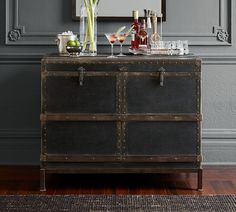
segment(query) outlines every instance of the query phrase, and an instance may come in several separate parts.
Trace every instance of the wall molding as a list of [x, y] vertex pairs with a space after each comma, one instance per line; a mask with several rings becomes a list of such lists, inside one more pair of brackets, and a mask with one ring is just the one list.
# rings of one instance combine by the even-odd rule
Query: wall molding
[[[5, 44], [8, 45], [55, 45], [55, 42], [52, 41], [56, 36], [59, 32], [28, 32], [25, 30], [25, 26], [21, 25], [19, 22], [19, 0], [5, 0], [6, 4], [6, 39]], [[42, 37], [44, 37], [49, 38], [45, 41], [42, 41]], [[34, 38], [34, 40], [30, 40], [29, 38]]]
[[222, 138], [224, 140], [234, 140], [235, 145], [236, 143], [236, 129], [203, 129], [202, 132], [202, 139], [213, 140], [213, 139], [216, 140], [220, 140], [221, 142]]
[[5, 138], [34, 138], [39, 139], [41, 138], [41, 134], [39, 129], [0, 129], [0, 139]]
[[[206, 141], [203, 143], [208, 143], [208, 142], [212, 143], [211, 140], [213, 140], [215, 144], [216, 142], [216, 140], [220, 140], [221, 143], [223, 139], [226, 142], [231, 143], [235, 143], [236, 145], [236, 129], [203, 129], [202, 132], [202, 139]], [[0, 138], [40, 138], [41, 136], [40, 129], [0, 129]]]
[[[204, 161], [203, 160], [203, 165], [236, 165], [236, 154], [235, 156], [236, 148], [236, 129], [203, 129], [202, 134], [202, 145]], [[40, 157], [30, 154], [33, 152], [39, 152], [40, 144], [40, 129], [0, 129], [0, 142], [1, 148], [0, 153], [8, 152], [17, 152], [21, 155], [20, 153], [27, 153], [28, 155], [24, 156], [24, 160], [22, 162], [14, 161], [14, 158], [12, 159], [5, 160], [5, 158], [0, 156], [0, 164], [15, 164], [19, 162], [19, 164], [38, 164], [39, 160], [35, 159]]]
[[[232, 46], [233, 28], [233, 0], [218, 0], [219, 2], [219, 14], [218, 25], [214, 25], [209, 31], [210, 32], [202, 33], [172, 33], [164, 34], [164, 37], [177, 38], [183, 38], [190, 41], [190, 46]], [[211, 41], [206, 41], [206, 38], [211, 39]], [[197, 38], [201, 38], [201, 41], [197, 41]], [[228, 22], [228, 25], [225, 25], [225, 22]]]
[[236, 55], [212, 55], [208, 54], [210, 55], [199, 55], [203, 60], [203, 65], [236, 65]]
[[[233, 0], [219, 0], [219, 17], [218, 24], [212, 27], [209, 32], [203, 33], [164, 33], [163, 37], [169, 38], [184, 39], [189, 40], [190, 46], [232, 46], [233, 18], [233, 10], [232, 6], [233, 4]], [[34, 32], [26, 31], [23, 23], [19, 23], [19, 0], [6, 0], [6, 39], [5, 44], [8, 45], [50, 45], [55, 45], [54, 39], [59, 32]], [[107, 46], [109, 45], [103, 33], [98, 34], [98, 35], [98, 41], [99, 45], [103, 46]], [[47, 38], [42, 41], [42, 37]], [[124, 45], [128, 45], [127, 41]], [[229, 23], [226, 26], [225, 23]]]
[[11, 64], [9, 65], [18, 64], [41, 64], [41, 60], [44, 55], [45, 54], [33, 54], [29, 53], [27, 54], [23, 53], [13, 54], [1, 54], [0, 52], [0, 64]]

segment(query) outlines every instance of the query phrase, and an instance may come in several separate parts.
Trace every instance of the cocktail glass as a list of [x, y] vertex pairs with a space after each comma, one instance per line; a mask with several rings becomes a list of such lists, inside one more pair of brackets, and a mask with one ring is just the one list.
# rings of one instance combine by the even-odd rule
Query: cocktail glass
[[123, 54], [123, 48], [122, 50], [123, 44], [125, 41], [128, 35], [128, 33], [120, 33], [118, 36], [118, 40], [120, 44], [120, 54], [116, 56], [127, 56]]
[[116, 58], [118, 57], [114, 56], [113, 49], [114, 44], [116, 41], [118, 37], [117, 34], [113, 33], [105, 33], [105, 35], [109, 42], [111, 46], [111, 55], [107, 57], [110, 58]]

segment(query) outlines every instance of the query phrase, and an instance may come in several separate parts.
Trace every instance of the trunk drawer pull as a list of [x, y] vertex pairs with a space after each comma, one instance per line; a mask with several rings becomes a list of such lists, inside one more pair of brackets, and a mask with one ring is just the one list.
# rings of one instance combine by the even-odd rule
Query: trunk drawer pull
[[85, 68], [84, 67], [80, 67], [76, 70], [78, 70], [79, 84], [81, 86], [83, 86], [84, 82], [84, 76]]
[[128, 71], [128, 67], [124, 66], [123, 66], [119, 67], [120, 72], [121, 71], [125, 71], [123, 72]]
[[163, 87], [164, 85], [164, 78], [165, 72], [166, 70], [162, 67], [158, 70], [160, 73], [160, 86]]

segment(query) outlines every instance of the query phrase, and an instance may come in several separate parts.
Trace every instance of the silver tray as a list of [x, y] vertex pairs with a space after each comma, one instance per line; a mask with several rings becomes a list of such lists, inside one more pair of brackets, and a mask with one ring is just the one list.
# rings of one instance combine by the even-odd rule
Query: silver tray
[[135, 55], [182, 55], [184, 54], [180, 54], [179, 50], [167, 49], [164, 48], [160, 49], [133, 49], [129, 48], [129, 52]]

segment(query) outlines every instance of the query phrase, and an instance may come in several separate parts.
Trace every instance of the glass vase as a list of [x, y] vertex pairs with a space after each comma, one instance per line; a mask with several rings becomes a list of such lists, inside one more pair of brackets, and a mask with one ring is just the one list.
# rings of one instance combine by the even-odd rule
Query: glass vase
[[99, 4], [95, 3], [91, 5], [88, 1], [84, 0], [81, 6], [80, 21], [80, 41], [82, 44], [83, 45], [81, 53], [82, 56], [96, 56], [97, 54], [97, 7], [97, 5]]

